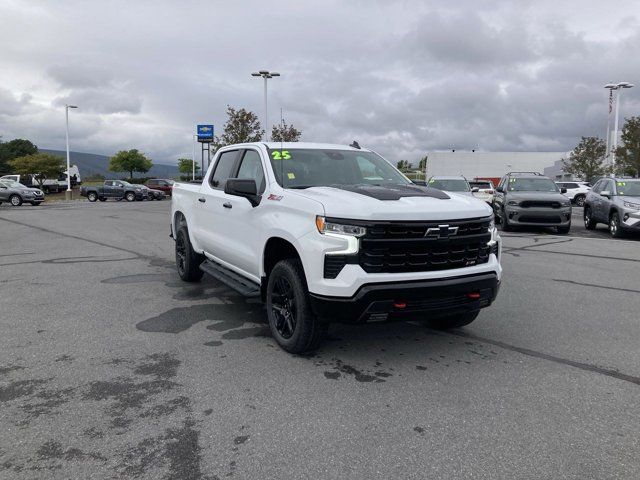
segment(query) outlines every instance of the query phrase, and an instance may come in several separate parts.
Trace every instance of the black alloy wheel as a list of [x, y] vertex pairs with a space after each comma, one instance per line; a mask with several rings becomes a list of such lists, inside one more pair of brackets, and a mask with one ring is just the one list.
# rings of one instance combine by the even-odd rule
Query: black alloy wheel
[[201, 279], [204, 272], [200, 270], [200, 266], [204, 259], [204, 256], [196, 253], [192, 248], [188, 232], [186, 226], [182, 226], [178, 230], [175, 241], [175, 258], [177, 270], [180, 277], [183, 281], [190, 282], [195, 282]]
[[585, 206], [583, 215], [585, 228], [588, 230], [592, 230], [595, 229], [597, 223], [593, 218], [592, 212], [590, 206]]
[[271, 307], [275, 320], [274, 326], [277, 331], [284, 339], [288, 339], [292, 337], [295, 331], [296, 325], [296, 310], [295, 293], [287, 278], [280, 276], [275, 281], [273, 290]]

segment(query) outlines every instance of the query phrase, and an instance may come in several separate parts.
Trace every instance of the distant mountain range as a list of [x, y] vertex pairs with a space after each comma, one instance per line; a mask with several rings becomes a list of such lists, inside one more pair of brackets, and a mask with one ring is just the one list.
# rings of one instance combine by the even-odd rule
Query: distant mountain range
[[[76, 152], [70, 151], [70, 161], [71, 165], [77, 165], [82, 178], [97, 174], [103, 175], [106, 178], [119, 178], [129, 174], [122, 172], [110, 172], [108, 168], [109, 166], [109, 157], [104, 155]], [[163, 178], [177, 178], [180, 174], [176, 165], [158, 164], [154, 164], [150, 171], [144, 174], [134, 174], [134, 176], [139, 176]], [[60, 156], [66, 159], [66, 151], [43, 149], [38, 149], [39, 152]]]

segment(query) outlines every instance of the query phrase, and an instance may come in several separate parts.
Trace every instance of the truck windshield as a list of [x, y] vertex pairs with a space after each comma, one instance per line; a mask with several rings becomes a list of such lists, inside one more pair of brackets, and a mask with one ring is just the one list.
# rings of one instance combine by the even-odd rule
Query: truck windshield
[[554, 182], [547, 178], [512, 178], [509, 179], [508, 187], [508, 191], [524, 191], [547, 192], [559, 192], [558, 188]]
[[635, 196], [640, 196], [640, 180], [622, 180], [616, 182], [617, 190], [618, 195]]
[[408, 185], [412, 183], [381, 157], [371, 152], [344, 150], [303, 149], [269, 150], [270, 161], [278, 183], [285, 188], [294, 188], [301, 189], [319, 186], [344, 185]]
[[435, 179], [431, 178], [428, 183], [428, 186], [434, 188], [441, 190], [455, 192], [469, 192], [470, 190], [469, 186], [466, 180], [462, 179]]

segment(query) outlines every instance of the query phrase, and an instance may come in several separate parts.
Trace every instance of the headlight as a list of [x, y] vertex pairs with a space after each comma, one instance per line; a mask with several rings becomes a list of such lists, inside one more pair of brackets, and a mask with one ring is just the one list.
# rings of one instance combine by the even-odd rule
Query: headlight
[[511, 200], [509, 202], [508, 200], [508, 205], [512, 206], [516, 206], [520, 204], [517, 201]]
[[136, 188], [135, 190], [136, 192], [140, 192], [143, 190], [139, 188]]
[[623, 202], [624, 206], [624, 207], [635, 210], [640, 210], [640, 204], [626, 201]]
[[360, 237], [365, 235], [366, 231], [365, 227], [343, 224], [328, 222], [321, 216], [316, 216], [316, 224], [318, 231], [322, 234], [330, 233], [353, 236], [354, 237]]

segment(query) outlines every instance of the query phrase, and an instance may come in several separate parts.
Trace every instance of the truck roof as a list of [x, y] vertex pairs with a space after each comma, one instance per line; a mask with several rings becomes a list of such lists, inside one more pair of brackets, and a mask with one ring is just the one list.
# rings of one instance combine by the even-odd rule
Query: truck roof
[[334, 150], [343, 150], [364, 151], [368, 152], [372, 151], [365, 148], [358, 149], [349, 145], [339, 144], [320, 143], [308, 142], [252, 142], [250, 143], [236, 144], [227, 146], [265, 146], [269, 149], [311, 149]]

